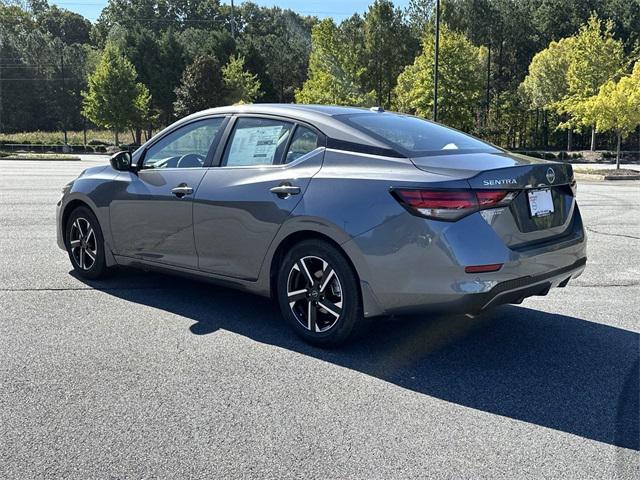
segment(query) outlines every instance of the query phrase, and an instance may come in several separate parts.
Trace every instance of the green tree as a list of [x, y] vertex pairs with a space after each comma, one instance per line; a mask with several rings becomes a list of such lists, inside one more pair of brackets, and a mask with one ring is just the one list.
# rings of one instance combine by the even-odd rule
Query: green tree
[[[554, 112], [562, 110], [561, 106], [569, 94], [569, 88], [567, 75], [571, 62], [574, 38], [570, 37], [552, 43], [545, 49], [537, 53], [533, 58], [529, 67], [529, 72], [521, 85], [532, 107]], [[572, 134], [573, 126], [568, 118], [565, 123], [567, 127], [567, 151], [572, 149]]]
[[[480, 104], [483, 82], [482, 76], [486, 59], [486, 52], [484, 48], [475, 46], [462, 34], [451, 30], [443, 24], [440, 33], [440, 51], [438, 108], [441, 122], [465, 131], [474, 131], [477, 110]], [[423, 39], [423, 51], [416, 58], [413, 64], [407, 66], [400, 75], [395, 90], [395, 105], [398, 110], [424, 117], [431, 117], [433, 108], [433, 75], [434, 35], [428, 30]]]
[[331, 19], [324, 19], [312, 29], [312, 50], [309, 61], [308, 78], [300, 89], [296, 91], [295, 100], [299, 103], [308, 103], [346, 105], [371, 106], [375, 101], [372, 93], [365, 92], [362, 86], [362, 78], [365, 69], [353, 61], [356, 52], [350, 48], [350, 44], [347, 38]]
[[147, 132], [146, 137], [147, 140], [152, 137], [150, 132], [153, 126], [158, 120], [158, 115], [152, 108], [152, 97], [147, 87], [143, 84], [137, 84], [141, 87], [140, 92], [134, 103], [135, 107], [135, 115], [132, 119], [130, 126], [134, 144], [139, 145], [142, 143], [142, 133], [143, 129]]
[[235, 54], [244, 56], [246, 69], [258, 75], [264, 93], [261, 97], [264, 101], [291, 102], [294, 97], [295, 90], [301, 87], [305, 79], [311, 47], [311, 29], [317, 20], [312, 17], [303, 17], [293, 11], [276, 7], [270, 8], [262, 8], [251, 2], [243, 2], [237, 10], [236, 22], [237, 30], [241, 32], [238, 36], [238, 49]]
[[174, 111], [177, 116], [185, 116], [206, 109], [222, 105], [224, 101], [224, 88], [218, 60], [214, 57], [210, 55], [196, 57], [192, 64], [188, 65], [184, 71], [182, 77], [180, 84], [175, 90], [176, 96], [176, 100], [174, 104]]
[[137, 75], [133, 65], [114, 44], [107, 43], [96, 69], [88, 78], [88, 90], [83, 93], [83, 115], [92, 122], [99, 126], [113, 130], [116, 145], [119, 141], [119, 132], [127, 128], [139, 128], [141, 121], [149, 115], [149, 106], [150, 98], [148, 90], [143, 84], [137, 82]]
[[192, 27], [188, 27], [177, 35], [179, 43], [188, 62], [191, 63], [195, 57], [205, 55], [213, 55], [222, 63], [226, 63], [236, 48], [236, 44], [227, 30], [208, 30]]
[[571, 61], [573, 38], [566, 38], [557, 42], [553, 42], [545, 49], [536, 54], [529, 65], [529, 72], [523, 82], [523, 87], [533, 106], [539, 108], [554, 109], [557, 103], [565, 99], [569, 92], [567, 74]]
[[226, 102], [230, 104], [241, 103], [253, 103], [260, 95], [260, 83], [256, 75], [249, 72], [244, 69], [244, 58], [240, 57], [232, 56], [229, 61], [222, 69], [222, 74], [225, 91]]
[[406, 14], [410, 28], [415, 36], [421, 37], [433, 15], [435, 7], [435, 0], [409, 0], [409, 3], [406, 9]]
[[391, 107], [391, 96], [399, 74], [402, 70], [413, 58], [417, 49], [417, 43], [413, 40], [409, 27], [404, 23], [402, 11], [394, 8], [393, 3], [389, 0], [376, 0], [364, 15], [364, 41], [367, 63], [364, 77], [367, 89], [375, 92], [377, 105], [387, 108]]
[[90, 22], [82, 16], [76, 13], [53, 5], [39, 12], [36, 16], [36, 23], [42, 30], [61, 40], [66, 44], [82, 44], [89, 43], [91, 26]]
[[581, 104], [581, 110], [580, 114], [594, 124], [598, 132], [604, 132], [611, 131], [615, 132], [617, 140], [616, 168], [620, 169], [620, 156], [621, 140], [636, 129], [640, 124], [640, 61], [637, 61], [631, 75], [622, 77], [618, 82], [610, 80], [603, 84], [599, 89], [598, 94], [593, 96]]
[[622, 72], [625, 65], [624, 45], [622, 41], [616, 40], [613, 36], [613, 21], [604, 22], [593, 14], [587, 23], [581, 27], [578, 33], [573, 39], [570, 51], [570, 61], [567, 73], [568, 94], [566, 99], [559, 105], [560, 111], [568, 114], [574, 123], [592, 127], [591, 150], [595, 150], [595, 125], [581, 113], [590, 110], [581, 105], [599, 92], [600, 86]]
[[175, 88], [179, 83], [185, 65], [183, 52], [183, 48], [173, 30], [169, 29], [158, 34], [147, 28], [136, 26], [127, 29], [121, 28], [112, 29], [110, 36], [136, 68], [140, 82], [148, 87], [153, 101], [153, 109], [157, 111], [161, 123], [166, 125], [172, 121], [173, 115], [173, 104], [175, 100]]

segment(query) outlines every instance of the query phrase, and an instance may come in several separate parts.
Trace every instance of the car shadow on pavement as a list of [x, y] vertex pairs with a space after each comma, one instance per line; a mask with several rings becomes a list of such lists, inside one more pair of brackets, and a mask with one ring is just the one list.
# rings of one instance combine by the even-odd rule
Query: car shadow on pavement
[[374, 320], [364, 336], [339, 349], [325, 350], [307, 345], [294, 334], [282, 319], [276, 306], [267, 299], [218, 286], [156, 274], [142, 274], [124, 270], [105, 281], [85, 282], [92, 287], [128, 301], [146, 305], [182, 316], [194, 323], [188, 327], [193, 334], [205, 335], [221, 329], [233, 332], [263, 343], [288, 349], [367, 374], [408, 389], [461, 405], [527, 422], [625, 448], [640, 449], [639, 358], [640, 334], [582, 319], [514, 306], [502, 306], [473, 319], [462, 316], [416, 316], [404, 318]]

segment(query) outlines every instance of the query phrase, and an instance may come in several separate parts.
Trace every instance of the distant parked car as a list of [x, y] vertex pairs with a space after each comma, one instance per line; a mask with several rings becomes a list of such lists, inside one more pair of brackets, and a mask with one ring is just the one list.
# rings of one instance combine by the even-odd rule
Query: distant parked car
[[64, 189], [57, 216], [59, 246], [67, 250], [75, 271], [84, 278], [96, 279], [117, 265], [153, 268], [193, 276], [274, 298], [294, 330], [307, 341], [322, 345], [335, 345], [347, 339], [365, 317], [441, 310], [474, 314], [499, 304], [518, 303], [531, 295], [544, 295], [553, 287], [562, 287], [583, 272], [586, 262], [586, 239], [575, 195], [576, 187], [571, 166], [512, 154], [465, 134], [419, 118], [372, 109], [298, 105], [245, 105], [208, 110], [189, 116], [164, 129], [132, 154], [122, 152], [111, 157], [111, 166], [90, 167]]

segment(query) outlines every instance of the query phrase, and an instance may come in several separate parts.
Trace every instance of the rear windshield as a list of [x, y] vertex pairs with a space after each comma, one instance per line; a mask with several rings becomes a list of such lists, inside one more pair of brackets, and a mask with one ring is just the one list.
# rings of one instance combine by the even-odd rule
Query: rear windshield
[[407, 156], [413, 157], [435, 155], [468, 153], [501, 152], [496, 147], [461, 132], [413, 116], [393, 114], [378, 114], [362, 113], [364, 114], [341, 115], [340, 119], [351, 126], [371, 136], [388, 144]]

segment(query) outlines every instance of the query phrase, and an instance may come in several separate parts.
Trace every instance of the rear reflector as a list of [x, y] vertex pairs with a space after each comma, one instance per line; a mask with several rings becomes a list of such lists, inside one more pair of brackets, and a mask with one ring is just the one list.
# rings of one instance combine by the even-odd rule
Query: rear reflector
[[470, 266], [465, 267], [465, 273], [481, 273], [492, 272], [500, 270], [503, 264], [490, 264], [486, 265], [482, 265]]
[[481, 209], [502, 206], [508, 204], [516, 195], [517, 191], [491, 190], [439, 190], [401, 189], [392, 189], [392, 193], [400, 203], [404, 205], [412, 214], [440, 220], [454, 221]]

